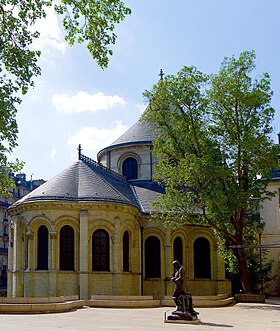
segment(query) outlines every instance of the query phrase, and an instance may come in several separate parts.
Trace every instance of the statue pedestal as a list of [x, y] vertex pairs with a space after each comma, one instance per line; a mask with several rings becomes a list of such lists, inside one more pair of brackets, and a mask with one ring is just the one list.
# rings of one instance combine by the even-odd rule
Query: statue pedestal
[[164, 324], [165, 323], [171, 323], [190, 324], [197, 324], [201, 323], [201, 321], [198, 317], [197, 314], [191, 314], [188, 312], [174, 311], [170, 314], [169, 315], [167, 311], [165, 314]]

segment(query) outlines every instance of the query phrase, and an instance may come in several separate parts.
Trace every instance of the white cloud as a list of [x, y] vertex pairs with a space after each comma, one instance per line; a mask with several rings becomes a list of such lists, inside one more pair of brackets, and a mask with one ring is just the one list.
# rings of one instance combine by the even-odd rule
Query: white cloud
[[141, 104], [137, 104], [136, 107], [139, 111], [140, 114], [142, 115], [143, 114], [147, 107], [146, 105]]
[[67, 143], [71, 145], [76, 149], [80, 143], [82, 148], [82, 153], [83, 153], [92, 158], [95, 158], [98, 151], [108, 146], [115, 140], [125, 132], [128, 128], [119, 121], [114, 123], [114, 127], [110, 129], [108, 128], [101, 128], [101, 129], [93, 127], [84, 127], [80, 132], [73, 136], [68, 139]]
[[49, 7], [45, 9], [46, 15], [47, 15], [45, 19], [43, 18], [35, 23], [35, 24], [31, 29], [32, 31], [36, 31], [40, 32], [40, 38], [34, 39], [33, 44], [34, 49], [40, 50], [44, 50], [44, 54], [48, 54], [49, 55], [53, 54], [53, 50], [57, 50], [63, 53], [65, 52], [66, 44], [63, 37], [63, 33], [59, 23], [58, 17], [53, 8], [54, 7]]
[[51, 151], [50, 156], [52, 158], [54, 158], [56, 156], [57, 152], [57, 151], [54, 147]]
[[116, 95], [112, 96], [106, 96], [102, 91], [92, 95], [87, 92], [83, 91], [79, 91], [76, 95], [70, 96], [66, 94], [53, 96], [52, 101], [53, 104], [57, 110], [67, 113], [74, 113], [72, 112], [78, 113], [84, 111], [92, 111], [92, 112], [103, 109], [107, 109], [112, 107], [118, 105], [124, 106], [126, 104], [125, 100], [121, 97]]

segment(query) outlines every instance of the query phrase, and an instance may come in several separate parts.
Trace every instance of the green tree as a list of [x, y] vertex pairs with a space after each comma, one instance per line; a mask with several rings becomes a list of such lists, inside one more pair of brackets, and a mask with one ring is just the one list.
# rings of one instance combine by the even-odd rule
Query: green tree
[[7, 192], [10, 182], [5, 173], [12, 171], [17, 171], [21, 166], [20, 162], [8, 162], [7, 156], [17, 144], [16, 140], [18, 131], [16, 120], [17, 107], [21, 102], [21, 94], [27, 93], [28, 89], [34, 86], [34, 77], [40, 75], [41, 71], [37, 64], [41, 52], [32, 48], [32, 41], [40, 36], [38, 31], [33, 32], [31, 28], [37, 21], [46, 17], [45, 9], [53, 5], [55, 10], [62, 18], [63, 25], [66, 32], [65, 40], [72, 46], [75, 42], [81, 43], [85, 42], [90, 53], [100, 67], [105, 69], [108, 65], [109, 58], [112, 54], [111, 45], [115, 43], [116, 37], [114, 31], [115, 25], [122, 21], [131, 11], [119, 0], [62, 0], [58, 1], [52, 0], [0, 0], [0, 116], [0, 166], [1, 170], [0, 177], [0, 194]]
[[170, 75], [156, 84], [151, 91], [143, 93], [150, 102], [150, 106], [144, 115], [144, 119], [155, 124], [159, 136], [154, 145], [154, 152], [158, 162], [155, 169], [155, 179], [166, 187], [166, 194], [161, 196], [155, 207], [155, 212], [160, 211], [160, 215], [167, 225], [172, 226], [193, 223], [199, 223], [211, 226], [227, 252], [231, 249], [236, 259], [245, 292], [252, 293], [253, 289], [249, 271], [245, 245], [254, 230], [262, 227], [260, 220], [255, 218], [256, 199], [259, 202], [270, 197], [265, 188], [270, 176], [270, 171], [276, 160], [270, 135], [272, 131], [271, 123], [274, 115], [274, 110], [270, 105], [272, 93], [267, 72], [257, 79], [252, 79], [252, 73], [255, 68], [255, 52], [242, 52], [239, 57], [225, 58], [217, 75], [206, 76], [194, 67], [184, 67], [176, 76]]

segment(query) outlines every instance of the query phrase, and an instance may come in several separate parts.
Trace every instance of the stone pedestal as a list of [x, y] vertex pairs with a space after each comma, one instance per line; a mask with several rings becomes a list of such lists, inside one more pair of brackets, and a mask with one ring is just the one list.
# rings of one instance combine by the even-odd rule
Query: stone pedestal
[[190, 314], [189, 312], [173, 311], [171, 314], [165, 313], [165, 317], [164, 322], [167, 323], [172, 323], [191, 324], [197, 324], [201, 323], [201, 320], [199, 319], [197, 314]]
[[179, 321], [189, 323], [196, 323], [200, 322], [200, 321], [198, 317], [199, 313], [193, 309], [192, 298], [193, 297], [189, 294], [184, 293], [186, 294], [181, 294], [181, 295], [174, 299], [175, 300], [177, 305], [177, 309], [170, 314], [166, 316], [165, 321], [166, 322], [175, 322]]

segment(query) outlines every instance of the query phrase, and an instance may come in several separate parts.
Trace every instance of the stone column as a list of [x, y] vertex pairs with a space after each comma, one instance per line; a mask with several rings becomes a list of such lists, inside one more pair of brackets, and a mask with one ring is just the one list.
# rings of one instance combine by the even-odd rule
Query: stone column
[[171, 268], [171, 267], [173, 260], [171, 256], [171, 245], [170, 234], [170, 230], [168, 229], [166, 230], [165, 239], [165, 268], [166, 272], [165, 276], [166, 278], [170, 278], [173, 271]]
[[48, 264], [49, 270], [49, 286], [48, 295], [51, 296], [57, 296], [57, 283], [56, 270], [58, 267], [56, 264], [56, 247], [57, 233], [54, 231], [50, 231], [49, 236], [50, 234], [50, 244], [49, 253], [50, 251]]
[[169, 293], [168, 289], [170, 288], [170, 279], [173, 271], [171, 268], [172, 263], [171, 248], [170, 231], [171, 230], [167, 229], [165, 235], [165, 284], [165, 293], [166, 297]]
[[12, 280], [13, 278], [12, 285], [12, 296], [14, 297], [19, 296], [23, 296], [23, 289], [20, 278], [21, 278], [22, 268], [21, 270], [22, 262], [22, 238], [21, 227], [21, 223], [17, 218], [14, 223], [14, 232], [13, 253], [12, 274], [13, 272]]
[[52, 271], [56, 269], [56, 245], [57, 233], [54, 231], [50, 231], [49, 236], [50, 234], [50, 246], [49, 253], [50, 251], [49, 259], [48, 263], [49, 269], [50, 270]]
[[9, 230], [9, 237], [8, 256], [8, 271], [7, 278], [8, 276], [7, 292], [7, 296], [10, 297], [12, 296], [13, 288], [12, 283], [13, 285], [13, 267], [14, 249], [14, 217], [12, 217], [12, 219]]
[[80, 213], [80, 267], [80, 299], [87, 300], [89, 295], [88, 290], [88, 271], [89, 273], [88, 266], [88, 212], [85, 210], [81, 210]]
[[[31, 278], [32, 278], [32, 270], [33, 272], [35, 265], [36, 267], [36, 261], [34, 261], [33, 244], [33, 232], [29, 230], [27, 231], [25, 238], [26, 236], [27, 244], [27, 268], [24, 272], [24, 297], [28, 297], [33, 295], [33, 287], [31, 283], [33, 282]], [[25, 260], [25, 244], [26, 243], [22, 242], [22, 250], [23, 254], [22, 255], [24, 260]], [[23, 261], [22, 265], [24, 266], [25, 262], [26, 261]]]
[[122, 250], [120, 250], [120, 220], [117, 216], [114, 220], [115, 224], [114, 225], [113, 244], [112, 250], [113, 256], [113, 265], [112, 269], [113, 273], [112, 278], [113, 276], [112, 283], [112, 294], [119, 294], [117, 293], [118, 287], [118, 280], [117, 282], [118, 276], [119, 271], [120, 273], [121, 263], [122, 261], [120, 257], [122, 256]]
[[34, 263], [37, 263], [34, 260], [33, 243], [33, 232], [29, 231], [26, 233], [27, 247], [28, 260], [27, 268], [29, 271], [34, 270]]

